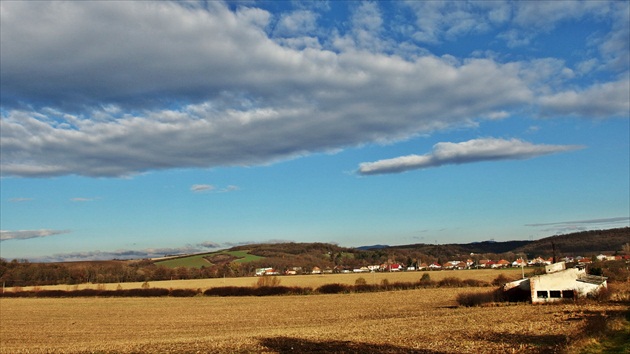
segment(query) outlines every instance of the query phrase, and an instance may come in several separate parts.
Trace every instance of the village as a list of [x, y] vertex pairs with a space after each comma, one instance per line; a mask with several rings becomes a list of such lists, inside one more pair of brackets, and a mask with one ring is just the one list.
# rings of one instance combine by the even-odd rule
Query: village
[[[283, 270], [275, 269], [271, 267], [257, 268], [255, 274], [257, 276], [274, 275], [288, 275], [323, 274], [386, 272], [415, 271], [465, 270], [466, 269], [497, 269], [515, 267], [521, 268], [528, 267], [544, 267], [555, 263], [553, 257], [547, 258], [537, 257], [531, 260], [527, 260], [521, 257], [512, 262], [502, 259], [495, 261], [488, 259], [480, 259], [477, 262], [471, 259], [446, 261], [443, 265], [435, 262], [429, 264], [416, 262], [408, 265], [392, 261], [377, 265], [370, 265], [359, 267], [349, 267], [341, 265], [321, 268], [316, 266], [311, 269], [306, 269], [303, 267], [289, 267]], [[587, 265], [593, 263], [593, 259], [581, 256], [571, 257], [566, 256], [556, 261], [566, 264], [574, 264], [579, 268], [583, 268]], [[594, 257], [596, 262], [600, 262], [620, 260], [630, 261], [630, 255], [607, 255], [601, 254]]]

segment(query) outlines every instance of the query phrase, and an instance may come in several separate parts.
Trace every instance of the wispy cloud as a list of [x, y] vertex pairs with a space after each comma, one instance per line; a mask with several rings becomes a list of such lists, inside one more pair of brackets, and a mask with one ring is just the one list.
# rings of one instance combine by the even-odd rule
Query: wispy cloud
[[241, 189], [237, 186], [233, 185], [229, 185], [224, 188], [217, 188], [216, 186], [208, 184], [196, 184], [192, 186], [191, 186], [190, 190], [195, 193], [205, 193], [210, 192], [223, 193], [237, 191]]
[[209, 192], [210, 191], [214, 190], [216, 188], [212, 185], [208, 184], [195, 184], [191, 186], [190, 190], [195, 193]]
[[205, 252], [222, 247], [221, 244], [210, 241], [206, 241], [195, 245], [188, 245], [180, 247], [160, 248], [149, 248], [137, 250], [131, 249], [120, 249], [112, 251], [103, 251], [99, 250], [62, 253], [28, 259], [32, 261], [47, 262], [87, 261], [101, 260], [124, 259], [136, 259], [157, 258], [171, 255], [188, 254], [192, 254]]
[[77, 197], [69, 199], [73, 202], [89, 202], [94, 201], [99, 199], [101, 199], [97, 197], [93, 198]]
[[57, 235], [70, 233], [70, 230], [62, 230], [42, 229], [37, 230], [0, 230], [0, 241], [15, 240], [20, 240], [45, 237]]
[[370, 162], [360, 163], [358, 173], [362, 175], [369, 175], [395, 173], [399, 173], [412, 170], [430, 168], [450, 164], [460, 164], [487, 161], [528, 159], [539, 156], [580, 149], [584, 146], [568, 145], [556, 145], [534, 144], [517, 139], [508, 140], [491, 138], [471, 140], [459, 143], [443, 142], [435, 144], [432, 152], [424, 155], [410, 155]]
[[15, 203], [19, 203], [32, 201], [35, 199], [33, 198], [13, 198], [9, 199], [9, 202]]
[[214, 242], [210, 241], [206, 241], [198, 244], [196, 244], [200, 247], [207, 248], [218, 248], [222, 247], [221, 244]]
[[540, 231], [556, 233], [556, 234], [563, 233], [583, 231], [595, 228], [606, 228], [624, 226], [628, 226], [630, 223], [630, 217], [614, 217], [610, 218], [590, 219], [542, 223], [525, 224], [525, 226], [531, 227], [542, 228]]

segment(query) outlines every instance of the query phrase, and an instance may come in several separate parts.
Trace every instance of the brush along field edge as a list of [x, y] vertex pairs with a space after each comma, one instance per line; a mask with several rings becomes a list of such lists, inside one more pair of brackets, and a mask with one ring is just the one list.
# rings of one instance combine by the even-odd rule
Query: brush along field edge
[[542, 353], [561, 352], [582, 336], [592, 317], [626, 310], [625, 306], [609, 304], [535, 306], [525, 305], [469, 308], [456, 307], [455, 298], [459, 292], [487, 291], [487, 288], [425, 289], [377, 293], [307, 296], [220, 298], [197, 297], [191, 298], [89, 298], [63, 299], [0, 299], [0, 353], [103, 352], [281, 352], [291, 347], [306, 349], [316, 347], [338, 352], [364, 351], [399, 352], [428, 351], [436, 353], [470, 352], [481, 353], [513, 352]]
[[[521, 279], [521, 268], [511, 268], [498, 270], [492, 269], [464, 270], [401, 272], [358, 273], [344, 274], [304, 275], [279, 276], [280, 285], [287, 286], [311, 287], [316, 288], [323, 285], [337, 283], [341, 284], [354, 285], [357, 278], [364, 278], [368, 284], [381, 284], [382, 280], [386, 279], [390, 282], [416, 282], [427, 272], [430, 276], [431, 280], [438, 281], [448, 277], [456, 277], [463, 280], [474, 279], [490, 282], [502, 273], [509, 279]], [[148, 281], [150, 287], [154, 288], [177, 289], [200, 289], [204, 290], [209, 288], [227, 286], [254, 286], [257, 282], [259, 277], [238, 277], [234, 278], [217, 278], [182, 280]], [[31, 287], [31, 286], [20, 288], [26, 291], [37, 289], [46, 290], [73, 290], [94, 289], [98, 286], [103, 290], [116, 290], [120, 284], [121, 289], [134, 289], [141, 288], [144, 282], [131, 282], [125, 283], [93, 284], [89, 283], [74, 285], [60, 285]], [[7, 288], [3, 291], [14, 291], [14, 288]]]

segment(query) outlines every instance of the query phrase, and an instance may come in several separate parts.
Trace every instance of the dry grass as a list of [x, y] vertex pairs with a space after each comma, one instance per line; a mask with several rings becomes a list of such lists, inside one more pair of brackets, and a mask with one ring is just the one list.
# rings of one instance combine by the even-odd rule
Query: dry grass
[[289, 352], [404, 353], [547, 353], [562, 352], [575, 341], [582, 339], [584, 330], [589, 330], [607, 316], [625, 310], [626, 306], [611, 304], [571, 304], [538, 306], [522, 305], [466, 308], [454, 306], [458, 292], [487, 291], [487, 288], [427, 289], [373, 293], [332, 295], [229, 298], [200, 297], [188, 298], [85, 298], [63, 299], [0, 299], [0, 353], [104, 352], [217, 353], [285, 353]]
[[[419, 280], [424, 273], [428, 273], [433, 281], [439, 281], [448, 277], [457, 277], [463, 279], [475, 279], [490, 282], [502, 274], [511, 279], [517, 279], [521, 277], [521, 269], [512, 269], [493, 270], [489, 269], [440, 271], [428, 272], [402, 272], [334, 274], [315, 275], [282, 276], [278, 277], [282, 286], [295, 286], [316, 288], [322, 285], [336, 283], [354, 285], [357, 278], [364, 278], [368, 284], [381, 284], [382, 280], [386, 279], [391, 282], [414, 282]], [[194, 289], [205, 289], [224, 286], [254, 286], [260, 277], [240, 277], [238, 278], [222, 278], [166, 281], [148, 281], [149, 286], [153, 288]], [[116, 290], [120, 284], [121, 289], [133, 289], [142, 287], [143, 282], [126, 283], [65, 285], [45, 286], [39, 286], [39, 290], [78, 290], [87, 288], [92, 289], [99, 287], [104, 290]], [[24, 287], [19, 290], [29, 291], [34, 287]], [[14, 291], [11, 287], [4, 291]]]

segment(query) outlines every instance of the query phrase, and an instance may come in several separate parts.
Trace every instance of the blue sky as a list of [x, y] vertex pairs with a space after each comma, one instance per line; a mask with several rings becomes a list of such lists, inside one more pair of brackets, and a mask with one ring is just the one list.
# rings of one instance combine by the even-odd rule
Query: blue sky
[[182, 252], [204, 252], [260, 241], [333, 242], [346, 247], [374, 244], [449, 243], [536, 239], [560, 233], [628, 226], [630, 219], [630, 7], [626, 1], [358, 2], [327, 1], [239, 2], [33, 2], [1, 1], [0, 6], [1, 143], [0, 257], [48, 261], [149, 257]]

